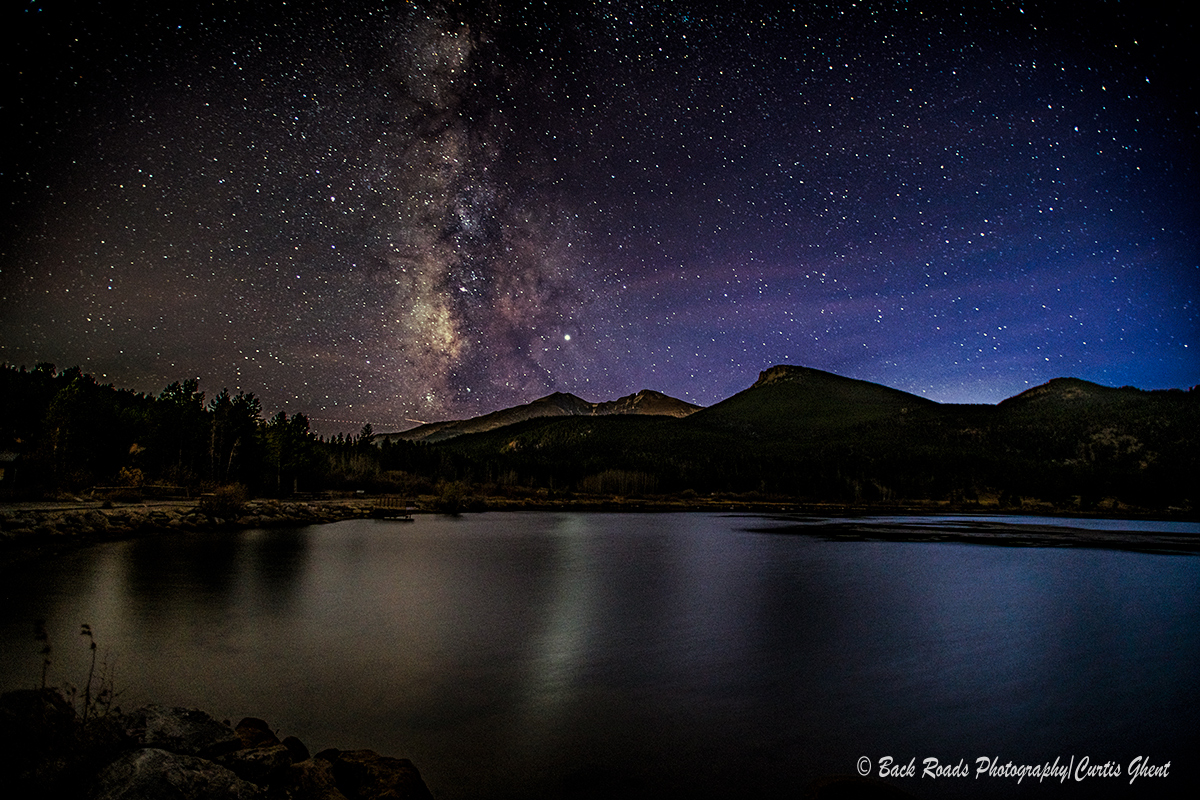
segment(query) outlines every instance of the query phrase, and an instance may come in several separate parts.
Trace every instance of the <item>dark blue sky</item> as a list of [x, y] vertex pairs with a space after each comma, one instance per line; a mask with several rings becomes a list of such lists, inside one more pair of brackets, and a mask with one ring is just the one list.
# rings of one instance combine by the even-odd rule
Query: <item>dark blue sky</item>
[[323, 433], [483, 413], [559, 390], [602, 401], [647, 387], [705, 405], [743, 389], [773, 363], [808, 365], [950, 402], [995, 402], [1060, 375], [1151, 389], [1200, 383], [1200, 341], [1195, 27], [1176, 3], [980, 4], [970, 10], [927, 3], [684, 3], [344, 3], [264, 2], [176, 8], [170, 3], [81, 4], [31, 3], [6, 12], [5, 33], [0, 261], [0, 361], [76, 365], [117, 385], [155, 392], [181, 377], [260, 395], [268, 411], [306, 412]]

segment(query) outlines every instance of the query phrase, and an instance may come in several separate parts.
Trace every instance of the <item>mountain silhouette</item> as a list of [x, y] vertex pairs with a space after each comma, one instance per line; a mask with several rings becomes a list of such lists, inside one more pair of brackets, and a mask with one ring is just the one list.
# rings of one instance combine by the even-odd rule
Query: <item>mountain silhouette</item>
[[432, 447], [460, 479], [611, 493], [734, 492], [852, 503], [944, 501], [962, 505], [984, 496], [1007, 507], [1044, 503], [1043, 507], [1083, 509], [1125, 503], [1151, 507], [1191, 507], [1200, 441], [1200, 392], [1111, 388], [1073, 378], [1057, 378], [993, 405], [943, 404], [885, 386], [804, 367], [780, 364], [763, 371], [750, 387], [703, 410], [656, 393], [643, 392], [609, 403], [590, 404], [572, 395], [554, 394], [525, 405], [468, 420], [424, 426], [397, 436]]
[[830, 432], [911, 413], [916, 414], [939, 406], [933, 401], [881, 385], [800, 366], [778, 365], [761, 372], [757, 381], [749, 388], [696, 414], [689, 422], [694, 425], [732, 430], [750, 437], [812, 438], [826, 435]]
[[377, 435], [376, 441], [418, 441], [431, 443], [441, 441], [465, 434], [485, 432], [535, 418], [580, 416], [585, 417], [616, 415], [642, 415], [684, 417], [696, 412], [700, 407], [651, 390], [644, 390], [612, 401], [591, 403], [569, 393], [556, 392], [528, 403], [468, 419], [430, 423], [402, 432]]

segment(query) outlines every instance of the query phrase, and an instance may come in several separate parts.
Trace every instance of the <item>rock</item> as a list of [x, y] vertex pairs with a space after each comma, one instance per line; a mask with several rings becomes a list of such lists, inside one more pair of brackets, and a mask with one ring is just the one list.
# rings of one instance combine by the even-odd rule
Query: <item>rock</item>
[[265, 721], [259, 718], [246, 717], [242, 719], [235, 727], [235, 731], [242, 743], [242, 747], [249, 748], [277, 745], [281, 743]]
[[83, 722], [67, 699], [53, 689], [10, 692], [0, 695], [0, 795], [70, 800], [90, 796], [94, 800], [250, 800], [433, 800], [416, 767], [409, 760], [382, 756], [370, 750], [341, 751], [329, 748], [310, 758], [307, 747], [293, 735], [280, 742], [265, 720], [244, 717], [234, 729], [199, 710], [150, 705], [126, 715], [117, 712]]
[[288, 736], [283, 739], [282, 744], [287, 747], [292, 757], [293, 763], [309, 760], [310, 756], [308, 749], [301, 740], [294, 736]]
[[275, 783], [287, 778], [289, 769], [293, 763], [291, 753], [284, 744], [277, 744], [241, 749], [219, 756], [215, 760], [223, 766], [227, 767], [244, 780], [262, 786]]
[[229, 769], [201, 758], [173, 753], [157, 748], [146, 748], [128, 752], [104, 769], [97, 778], [91, 800], [160, 800], [165, 797], [174, 800], [260, 800], [266, 795], [261, 789], [240, 778]]
[[370, 750], [340, 751], [332, 762], [332, 770], [338, 789], [349, 798], [356, 800], [432, 800], [432, 796], [415, 766], [409, 760], [382, 756]]
[[338, 789], [334, 778], [332, 762], [323, 758], [312, 758], [293, 764], [290, 769], [289, 782], [292, 800], [348, 800], [345, 794]]
[[126, 735], [140, 746], [165, 749], [178, 754], [209, 758], [238, 749], [242, 746], [240, 738], [234, 731], [202, 711], [177, 707], [168, 709], [155, 705], [148, 705], [126, 716], [124, 725]]

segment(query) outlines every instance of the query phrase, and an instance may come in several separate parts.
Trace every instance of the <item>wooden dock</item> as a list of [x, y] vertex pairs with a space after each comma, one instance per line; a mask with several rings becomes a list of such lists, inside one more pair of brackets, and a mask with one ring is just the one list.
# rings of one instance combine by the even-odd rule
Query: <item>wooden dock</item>
[[407, 498], [391, 495], [377, 497], [370, 514], [375, 518], [403, 521], [413, 521], [412, 512], [416, 510], [414, 503]]

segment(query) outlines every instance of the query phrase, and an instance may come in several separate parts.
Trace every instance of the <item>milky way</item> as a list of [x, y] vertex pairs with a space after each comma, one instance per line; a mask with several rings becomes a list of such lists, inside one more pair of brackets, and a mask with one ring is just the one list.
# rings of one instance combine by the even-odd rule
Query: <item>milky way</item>
[[543, 3], [261, 3], [218, 10], [131, 3], [125, 13], [34, 3], [6, 12], [2, 237], [0, 241], [0, 359], [12, 364], [77, 364], [108, 382], [152, 393], [183, 377], [260, 395], [268, 411], [306, 412], [324, 433], [478, 414], [559, 390], [602, 401], [648, 387], [704, 405], [742, 389], [772, 363], [804, 364], [953, 402], [993, 402], [1059, 375], [1153, 388], [1200, 382], [1197, 130], [1193, 28], [1172, 5], [1077, 4], [1060, 14], [1036, 4], [998, 3], [964, 11], [929, 4]]

